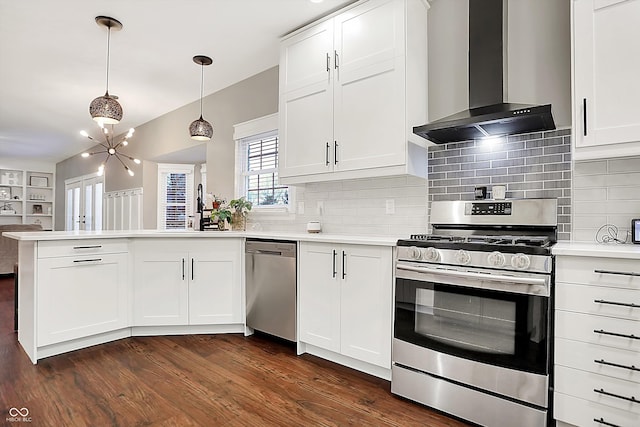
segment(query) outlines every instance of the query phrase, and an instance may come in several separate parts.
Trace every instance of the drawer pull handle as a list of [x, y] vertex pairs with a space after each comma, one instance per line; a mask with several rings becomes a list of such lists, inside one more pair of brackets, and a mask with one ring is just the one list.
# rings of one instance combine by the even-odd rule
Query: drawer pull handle
[[592, 332], [599, 334], [614, 336], [632, 339], [640, 339], [640, 337], [636, 336], [633, 334], [624, 334], [606, 331], [605, 331], [601, 329], [599, 330], [595, 330]]
[[640, 305], [632, 303], [625, 303], [612, 301], [600, 300], [594, 300], [594, 303], [604, 304], [611, 305], [621, 306], [633, 308], [640, 308]]
[[624, 400], [633, 402], [634, 403], [640, 403], [639, 399], [638, 401], [634, 396], [629, 397], [623, 396], [608, 392], [601, 388], [602, 389], [594, 389], [594, 392], [608, 396]]
[[617, 367], [626, 369], [634, 371], [640, 371], [640, 368], [635, 367], [635, 365], [633, 365], [629, 366], [610, 362], [608, 362], [603, 359], [597, 360], [597, 359], [593, 362], [609, 366]]
[[99, 258], [97, 259], [93, 259], [77, 260], [72, 261], [75, 263], [95, 262], [100, 262], [103, 260]]
[[638, 277], [640, 276], [640, 273], [630, 272], [626, 272], [607, 270], [603, 270], [597, 269], [593, 271], [595, 272], [594, 273], [606, 274], [619, 275], [629, 276]]
[[73, 248], [74, 250], [81, 249], [97, 249], [102, 247], [102, 245], [95, 245], [91, 246], [74, 246]]
[[620, 426], [616, 424], [610, 423], [604, 420], [605, 419], [601, 417], [600, 419], [594, 418], [593, 421], [606, 426], [615, 427], [620, 427]]

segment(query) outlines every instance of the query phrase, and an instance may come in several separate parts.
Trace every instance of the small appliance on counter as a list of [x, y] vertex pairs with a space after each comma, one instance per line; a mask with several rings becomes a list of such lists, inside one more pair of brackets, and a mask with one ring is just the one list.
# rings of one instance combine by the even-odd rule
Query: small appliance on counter
[[319, 233], [322, 231], [322, 227], [320, 222], [318, 221], [309, 221], [307, 224], [306, 228], [308, 233]]
[[202, 184], [198, 184], [197, 191], [196, 212], [194, 224], [194, 229], [196, 226], [198, 231], [218, 231], [218, 224], [211, 221], [210, 212], [211, 214], [212, 209], [205, 209], [203, 190]]

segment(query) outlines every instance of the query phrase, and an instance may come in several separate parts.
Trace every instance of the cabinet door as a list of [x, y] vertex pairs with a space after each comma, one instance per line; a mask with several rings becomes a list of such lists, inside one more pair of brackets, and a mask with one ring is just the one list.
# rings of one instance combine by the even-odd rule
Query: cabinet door
[[189, 292], [188, 265], [189, 257], [187, 252], [165, 251], [166, 247], [158, 241], [158, 246], [154, 249], [146, 245], [140, 245], [136, 247], [134, 270], [134, 306], [133, 310], [134, 326], [181, 325], [188, 325], [188, 302]]
[[240, 240], [226, 241], [219, 239], [212, 239], [207, 250], [193, 251], [189, 252], [189, 324], [221, 324], [242, 323], [241, 264], [240, 260], [242, 247]]
[[[640, 141], [640, 86], [637, 82], [640, 71], [640, 26], [637, 21], [640, 16], [640, 0], [575, 0], [574, 5], [574, 51], [575, 119], [576, 147], [587, 147], [636, 141]], [[640, 154], [640, 146], [636, 152]]]
[[350, 357], [391, 369], [392, 311], [392, 249], [387, 247], [377, 247], [357, 245], [344, 245], [341, 252], [343, 281], [341, 288], [341, 353]]
[[338, 271], [338, 251], [336, 247], [330, 244], [324, 244], [301, 242], [299, 256], [299, 286], [300, 340], [304, 342], [336, 352], [340, 352], [340, 281]]
[[296, 35], [282, 43], [280, 57], [280, 78], [279, 127], [280, 145], [279, 174], [283, 177], [327, 172], [332, 169], [333, 129], [332, 83], [333, 65], [333, 22], [329, 20]]
[[38, 277], [37, 300], [46, 302], [37, 306], [37, 343], [39, 347], [128, 327], [128, 283], [127, 278], [128, 254], [122, 254], [108, 254], [90, 255], [83, 257], [63, 257], [39, 259], [38, 264]]
[[406, 144], [405, 125], [405, 67], [404, 2], [392, 0], [377, 0], [364, 3], [335, 17], [335, 48], [337, 56], [334, 81], [334, 138], [336, 142], [335, 170], [351, 170], [400, 165], [405, 163]]

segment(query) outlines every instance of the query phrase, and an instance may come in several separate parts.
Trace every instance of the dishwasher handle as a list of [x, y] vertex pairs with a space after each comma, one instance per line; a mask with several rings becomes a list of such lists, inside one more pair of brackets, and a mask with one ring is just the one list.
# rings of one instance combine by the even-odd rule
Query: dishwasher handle
[[260, 254], [267, 255], [282, 256], [282, 252], [281, 251], [263, 250], [247, 250], [247, 252], [245, 253], [252, 254]]

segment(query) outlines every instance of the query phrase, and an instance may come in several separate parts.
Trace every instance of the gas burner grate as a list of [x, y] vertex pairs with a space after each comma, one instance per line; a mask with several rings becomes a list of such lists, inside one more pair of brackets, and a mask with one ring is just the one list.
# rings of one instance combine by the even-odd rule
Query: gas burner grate
[[426, 234], [415, 234], [410, 236], [410, 241], [423, 242], [456, 242], [463, 243], [495, 245], [500, 245], [504, 246], [509, 245], [513, 246], [548, 247], [551, 243], [551, 238], [544, 236], [522, 236], [500, 235], [472, 235], [464, 236], [448, 235]]

